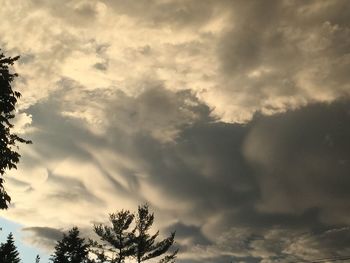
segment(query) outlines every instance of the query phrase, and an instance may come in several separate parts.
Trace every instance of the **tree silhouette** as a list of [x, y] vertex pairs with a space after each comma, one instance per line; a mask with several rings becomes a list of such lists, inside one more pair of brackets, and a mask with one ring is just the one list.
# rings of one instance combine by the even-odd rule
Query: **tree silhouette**
[[79, 237], [79, 231], [77, 227], [73, 227], [68, 233], [69, 234], [64, 234], [62, 240], [57, 242], [54, 253], [50, 259], [53, 263], [87, 263], [91, 261], [88, 258], [89, 249], [89, 245], [84, 238]]
[[35, 261], [35, 263], [39, 263], [40, 261], [40, 257], [41, 256], [37, 255]]
[[0, 209], [7, 209], [11, 199], [7, 193], [4, 186], [4, 175], [6, 170], [17, 168], [16, 164], [19, 162], [20, 154], [17, 152], [18, 148], [17, 143], [30, 143], [32, 142], [22, 138], [11, 132], [13, 124], [9, 121], [15, 117], [15, 109], [18, 98], [21, 96], [20, 92], [13, 90], [11, 85], [17, 74], [11, 72], [9, 67], [13, 65], [13, 63], [19, 59], [19, 56], [13, 57], [7, 57], [2, 53], [0, 53]]
[[10, 233], [7, 238], [7, 239], [6, 243], [1, 244], [0, 247], [0, 262], [3, 263], [18, 263], [21, 261], [19, 257], [19, 253], [14, 243], [14, 239], [12, 233]]
[[[149, 232], [154, 220], [154, 214], [149, 212], [148, 205], [143, 205], [138, 207], [138, 213], [135, 215], [126, 210], [122, 210], [119, 212], [109, 215], [109, 220], [113, 226], [98, 225], [94, 225], [94, 229], [96, 233], [100, 238], [102, 242], [90, 241], [93, 248], [92, 252], [97, 256], [99, 262], [122, 263], [128, 258], [134, 258], [139, 263], [158, 257], [166, 253], [174, 243], [175, 231], [169, 237], [159, 242], [155, 242], [160, 232], [158, 230], [155, 235], [150, 235]], [[177, 250], [165, 256], [158, 262], [161, 263], [175, 262], [176, 255], [178, 251]], [[133, 228], [131, 226], [134, 221]]]
[[[159, 231], [152, 235], [149, 234], [149, 231], [154, 221], [154, 214], [149, 212], [149, 209], [147, 204], [138, 207], [138, 213], [136, 217], [135, 238], [135, 252], [134, 256], [138, 263], [143, 262], [162, 255], [167, 252], [174, 242], [175, 232], [172, 232], [169, 237], [159, 242], [155, 242], [159, 234]], [[159, 262], [160, 263], [175, 262], [176, 255], [179, 250], [175, 250], [174, 252], [162, 258]]]
[[[97, 255], [100, 261], [112, 262], [121, 263], [125, 261], [125, 258], [130, 257], [134, 252], [134, 238], [133, 231], [129, 231], [130, 225], [133, 221], [134, 215], [127, 210], [122, 210], [121, 212], [115, 213], [109, 215], [109, 220], [112, 226], [107, 226], [100, 224], [94, 226], [94, 231], [100, 238], [103, 243], [99, 243], [95, 241], [91, 241], [91, 246], [94, 247], [93, 253]], [[108, 257], [105, 253], [106, 250], [113, 253]]]

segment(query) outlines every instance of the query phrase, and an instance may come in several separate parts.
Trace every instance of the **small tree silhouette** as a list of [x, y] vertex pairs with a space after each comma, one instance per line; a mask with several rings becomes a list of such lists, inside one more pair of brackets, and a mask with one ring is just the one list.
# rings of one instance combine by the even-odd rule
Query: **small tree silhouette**
[[69, 234], [64, 234], [62, 240], [57, 242], [54, 253], [50, 259], [53, 263], [86, 263], [90, 262], [88, 258], [89, 249], [89, 245], [84, 238], [79, 237], [79, 231], [77, 227], [73, 227], [68, 233]]
[[13, 235], [14, 234], [10, 233], [7, 238], [7, 239], [6, 243], [1, 244], [0, 249], [0, 262], [3, 263], [18, 263], [21, 261], [19, 257], [19, 252], [17, 251], [17, 247], [15, 246], [14, 241]]
[[11, 73], [9, 67], [13, 65], [13, 63], [19, 59], [19, 56], [13, 57], [7, 57], [2, 53], [0, 53], [0, 209], [7, 209], [11, 199], [7, 193], [4, 186], [4, 175], [6, 170], [17, 168], [16, 164], [19, 162], [20, 154], [17, 152], [18, 148], [17, 143], [32, 143], [10, 132], [14, 125], [9, 121], [15, 117], [15, 109], [18, 98], [21, 96], [20, 92], [12, 90], [12, 81], [18, 76], [16, 73]]

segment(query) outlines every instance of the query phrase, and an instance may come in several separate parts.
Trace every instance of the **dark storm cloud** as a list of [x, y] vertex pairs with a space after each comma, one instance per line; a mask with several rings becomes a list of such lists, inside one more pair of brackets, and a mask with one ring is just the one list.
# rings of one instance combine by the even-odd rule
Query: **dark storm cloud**
[[[210, 245], [211, 243], [208, 239], [208, 238], [204, 236], [200, 227], [192, 225], [187, 225], [183, 223], [179, 222], [175, 224], [168, 227], [167, 232], [168, 232], [176, 230], [176, 234], [177, 240], [184, 240], [189, 239], [191, 245]], [[187, 246], [182, 247], [181, 251], [182, 250], [187, 248], [185, 247], [188, 247], [188, 243]]]
[[349, 223], [348, 216], [349, 205], [347, 201], [349, 199], [348, 188], [350, 183], [349, 172], [350, 140], [348, 135], [350, 131], [349, 102], [338, 102], [330, 105], [322, 105], [318, 104], [306, 107], [302, 110], [290, 112], [257, 121], [248, 134], [245, 144], [246, 157], [256, 166], [257, 179], [259, 182], [262, 198], [260, 205], [263, 210], [278, 211], [289, 213], [299, 213], [309, 208], [319, 208], [321, 220], [331, 223]]
[[319, 233], [304, 233], [295, 238], [284, 250], [288, 254], [289, 254], [291, 259], [293, 256], [309, 260], [313, 260], [317, 258], [321, 258], [323, 257], [328, 258], [337, 257], [348, 257], [350, 251], [349, 247], [350, 241], [350, 230], [348, 227], [342, 228], [332, 229]]
[[[175, 145], [158, 147], [154, 141], [144, 138], [138, 140], [138, 158], [148, 164], [145, 168], [151, 176], [150, 181], [161, 188], [176, 199], [187, 200], [194, 205], [198, 222], [204, 223], [214, 217], [219, 217], [211, 234], [206, 232], [206, 237], [212, 242], [218, 242], [213, 233], [224, 233], [234, 226], [238, 228], [248, 229], [247, 241], [260, 232], [263, 241], [244, 244], [239, 250], [233, 245], [228, 248], [234, 256], [257, 256], [264, 249], [263, 258], [273, 258], [279, 250], [295, 243], [288, 237], [297, 232], [296, 238], [306, 231], [325, 231], [330, 228], [349, 225], [348, 189], [350, 185], [348, 178], [349, 135], [349, 101], [342, 101], [331, 104], [316, 104], [297, 110], [273, 116], [258, 116], [246, 126], [213, 122], [192, 125], [184, 130], [177, 139]], [[338, 253], [343, 255], [347, 242], [343, 244], [335, 236], [328, 241], [334, 242], [334, 246], [339, 246]], [[234, 244], [232, 239], [241, 238], [233, 233], [223, 244]], [[277, 245], [286, 234], [288, 238], [278, 247]], [[281, 253], [278, 260], [293, 254]], [[281, 231], [265, 230], [280, 226]], [[296, 256], [303, 258], [303, 247]], [[193, 231], [192, 235], [195, 240], [199, 232]], [[185, 214], [194, 216], [190, 209]], [[329, 256], [328, 251], [319, 254]], [[249, 244], [257, 245], [252, 249]], [[244, 246], [246, 253], [242, 252]]]
[[[180, 246], [189, 242], [194, 245], [183, 250], [184, 255], [193, 258], [193, 253], [202, 253], [201, 261], [212, 260], [219, 262], [221, 256], [235, 258], [248, 262], [253, 262], [262, 259], [276, 261], [296, 255], [300, 258], [314, 258], [315, 254], [306, 250], [315, 246], [320, 255], [328, 256], [329, 250], [318, 251], [323, 246], [337, 247], [335, 255], [344, 255], [348, 241], [345, 227], [349, 224], [348, 189], [350, 185], [347, 174], [349, 170], [349, 102], [345, 100], [329, 104], [315, 104], [296, 110], [272, 116], [257, 115], [253, 120], [245, 125], [223, 123], [210, 116], [211, 109], [188, 91], [173, 92], [153, 83], [137, 96], [132, 97], [121, 91], [81, 91], [79, 100], [70, 101], [68, 96], [72, 91], [69, 87], [75, 83], [64, 81], [65, 88], [55, 94], [47, 101], [32, 107], [33, 123], [39, 130], [34, 147], [49, 160], [59, 160], [68, 156], [96, 165], [103, 176], [113, 183], [115, 193], [132, 198], [138, 202], [149, 201], [157, 214], [177, 211], [176, 203], [187, 203], [189, 208], [181, 210], [176, 226]], [[60, 114], [62, 110], [57, 102], [64, 101], [65, 111], [75, 111], [82, 101], [90, 101], [91, 97], [108, 112], [106, 126], [101, 124], [101, 134], [95, 134], [88, 130], [81, 120]], [[78, 189], [84, 198], [90, 196], [89, 189], [81, 180], [84, 175], [76, 179], [60, 178], [58, 174], [53, 177], [49, 175], [48, 180], [55, 184], [71, 186], [70, 190]], [[158, 204], [161, 200], [148, 198], [151, 193], [140, 191], [145, 181], [176, 202], [164, 210]], [[133, 161], [137, 166], [129, 166], [117, 159], [106, 167], [96, 153], [107, 150]], [[128, 182], [127, 186], [121, 184], [115, 173], [120, 175]], [[315, 245], [320, 236], [327, 236], [326, 242]], [[50, 195], [63, 196], [58, 187]], [[140, 171], [148, 176], [139, 177]], [[90, 145], [92, 150], [81, 145]], [[68, 198], [59, 198], [62, 203]], [[197, 221], [195, 225], [187, 222]]]
[[63, 235], [63, 231], [54, 228], [48, 227], [27, 227], [22, 229], [23, 232], [28, 232], [32, 235], [25, 238], [27, 238], [29, 242], [40, 245], [48, 249], [52, 249], [55, 245], [56, 241], [62, 239]]
[[189, 201], [195, 204], [198, 215], [203, 213], [207, 216], [210, 214], [235, 206], [237, 208], [245, 205], [255, 198], [256, 186], [249, 172], [249, 168], [245, 164], [241, 154], [241, 144], [244, 129], [239, 125], [228, 125], [220, 123], [198, 123], [185, 130], [176, 141], [176, 145], [170, 145], [164, 146], [157, 144], [152, 140], [145, 138], [138, 139], [138, 154], [147, 163], [146, 172], [152, 175], [150, 179], [151, 183], [162, 188], [165, 188], [167, 193], [177, 198]]
[[350, 49], [350, 25], [349, 14], [350, 6], [348, 1], [327, 1], [319, 2], [297, 1], [231, 1], [232, 15], [232, 28], [227, 30], [223, 35], [217, 51], [225, 81], [228, 85], [227, 92], [239, 92], [242, 97], [242, 105], [257, 105], [266, 112], [274, 112], [299, 105], [313, 99], [320, 100], [329, 100], [349, 94], [349, 78], [347, 72], [350, 66], [348, 56]]
[[[349, 245], [349, 228], [337, 228], [319, 232], [292, 230], [276, 227], [260, 232], [252, 228], [233, 228], [222, 236], [214, 245], [204, 246], [197, 246], [194, 250], [192, 246], [187, 246], [193, 249], [193, 255], [189, 258], [194, 259], [199, 262], [227, 262], [229, 260], [235, 262], [312, 262], [319, 259], [341, 257], [348, 257], [349, 253], [348, 245]], [[187, 259], [180, 262], [193, 262]], [[187, 252], [185, 247], [185, 253]]]
[[[349, 148], [349, 101], [341, 101], [331, 104], [316, 104], [297, 110], [273, 116], [256, 116], [252, 122], [245, 125], [219, 123], [210, 117], [210, 109], [204, 105], [192, 109], [201, 112], [200, 117], [191, 125], [185, 126], [176, 138], [175, 143], [167, 144], [161, 143], [145, 133], [133, 133], [133, 140], [128, 139], [127, 147], [123, 148], [119, 141], [115, 146], [125, 154], [139, 161], [143, 171], [150, 175], [149, 182], [177, 200], [188, 202], [195, 208], [195, 216], [192, 210], [185, 211], [183, 216], [195, 217], [201, 224], [205, 224], [214, 217], [219, 217], [212, 230], [202, 235], [214, 244], [218, 240], [210, 234], [219, 234], [229, 230], [233, 226], [251, 229], [248, 239], [260, 232], [270, 249], [265, 247], [267, 259], [278, 252], [275, 243], [284, 236], [286, 232], [294, 231], [300, 235], [306, 230], [325, 231], [333, 226], [343, 226], [348, 224], [348, 197], [347, 193], [350, 183], [347, 179]], [[151, 97], [160, 100], [158, 89], [152, 89], [136, 99], [159, 110], [148, 110], [149, 115], [157, 112], [160, 121], [153, 124], [162, 128], [162, 115], [175, 116], [167, 108], [170, 104], [166, 103], [156, 104], [147, 102]], [[199, 228], [186, 227], [188, 237], [201, 244]], [[279, 225], [283, 229], [270, 241], [270, 232], [265, 230]], [[233, 253], [237, 256], [259, 257], [247, 245], [245, 254]], [[124, 120], [124, 115], [114, 111], [116, 120]], [[110, 138], [115, 138], [116, 126], [109, 130]], [[338, 242], [339, 250], [343, 252], [345, 247]], [[287, 239], [283, 247], [289, 246], [291, 241]], [[257, 241], [255, 250], [262, 250]], [[129, 106], [135, 110], [134, 104], [127, 102]], [[303, 250], [297, 255], [303, 259]], [[135, 113], [128, 116], [135, 120]], [[337, 242], [335, 237], [328, 242]], [[232, 245], [231, 250], [238, 249]], [[284, 257], [289, 255], [280, 254]]]
[[[147, 144], [156, 145], [155, 150], [162, 147], [164, 141], [173, 141], [179, 129], [190, 124], [198, 119], [204, 120], [208, 118], [209, 111], [207, 107], [203, 105], [189, 91], [172, 92], [161, 87], [150, 87], [135, 98], [131, 97], [120, 91], [110, 94], [110, 92], [80, 92], [80, 98], [73, 102], [69, 99], [73, 92], [72, 84], [75, 88], [76, 83], [68, 80], [64, 80], [58, 83], [63, 88], [56, 92], [48, 99], [32, 106], [27, 111], [33, 116], [32, 125], [37, 129], [35, 133], [31, 135], [31, 139], [37, 142], [33, 147], [39, 156], [44, 156], [49, 168], [51, 162], [58, 162], [65, 159], [73, 159], [94, 164], [98, 170], [114, 187], [119, 194], [141, 198], [140, 202], [145, 199], [136, 194], [139, 186], [137, 171], [116, 160], [111, 167], [105, 167], [95, 156], [99, 150], [108, 150], [134, 160], [136, 163], [139, 159], [141, 166], [148, 166], [138, 153], [143, 146], [148, 148]], [[86, 176], [82, 174], [79, 180], [68, 177], [56, 170], [56, 174], [49, 172], [46, 182], [50, 185], [55, 187], [55, 191], [46, 196], [48, 200], [53, 198], [57, 201], [68, 201], [72, 198], [92, 202], [100, 202], [99, 198], [93, 195], [81, 180]], [[98, 107], [107, 108], [108, 116], [98, 116], [108, 124], [107, 128], [100, 122], [101, 135], [95, 134], [88, 130], [83, 121], [78, 118], [70, 117], [60, 112], [67, 112], [84, 111], [84, 108], [75, 108], [83, 101], [92, 101], [92, 97], [96, 101], [101, 100], [101, 104], [97, 103]], [[23, 157], [23, 166], [31, 166], [38, 161], [38, 155]], [[127, 187], [123, 186], [115, 177], [115, 173], [120, 174], [128, 183]], [[92, 146], [93, 151], [87, 150], [86, 145]]]
[[[232, 30], [223, 35], [221, 46], [219, 46], [220, 57], [223, 64], [223, 69], [229, 74], [236, 74], [240, 71], [244, 72], [248, 69], [254, 68], [261, 63], [263, 53], [265, 46], [263, 45], [264, 41], [264, 32], [268, 29], [270, 25], [273, 26], [273, 22], [277, 20], [278, 21], [279, 12], [275, 11], [279, 9], [278, 6], [281, 1], [266, 1], [270, 3], [255, 1], [250, 2], [238, 1], [232, 1], [233, 18]], [[278, 40], [277, 36], [271, 35]]]
[[138, 136], [146, 135], [163, 141], [171, 141], [176, 138], [179, 131], [184, 127], [189, 126], [194, 123], [203, 118], [211, 119], [208, 114], [210, 110], [198, 100], [191, 91], [186, 90], [174, 92], [164, 88], [161, 83], [154, 82], [145, 80], [143, 84], [145, 88], [138, 96], [132, 97], [121, 91], [117, 91], [112, 97], [113, 98], [109, 103], [105, 104], [105, 110], [110, 112], [108, 119], [108, 132], [112, 133], [119, 130], [131, 135]]
[[[85, 159], [89, 157], [85, 150], [81, 148], [76, 138], [79, 137], [83, 140], [87, 138], [93, 140], [94, 138], [90, 136], [88, 131], [84, 130], [79, 127], [78, 120], [73, 121], [70, 119], [62, 117], [56, 110], [58, 110], [59, 106], [55, 101], [51, 101], [45, 102], [41, 102], [28, 109], [29, 113], [35, 116], [32, 121], [33, 125], [39, 129], [38, 132], [33, 135], [33, 140], [43, 142], [34, 146], [39, 153], [50, 159], [59, 159], [66, 156], [67, 151], [80, 158]], [[69, 136], [66, 136], [68, 132]], [[53, 144], [55, 148], [52, 148]]]
[[39, 236], [46, 239], [53, 240], [55, 241], [60, 239], [62, 236], [63, 232], [60, 230], [54, 228], [46, 227], [29, 227], [21, 229], [24, 231], [28, 231], [36, 233]]

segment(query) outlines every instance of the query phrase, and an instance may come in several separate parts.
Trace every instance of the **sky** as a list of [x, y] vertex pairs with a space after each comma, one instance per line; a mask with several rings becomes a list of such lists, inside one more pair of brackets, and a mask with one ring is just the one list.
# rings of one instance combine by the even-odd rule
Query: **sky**
[[36, 247], [31, 244], [23, 242], [22, 243], [20, 239], [21, 239], [23, 235], [22, 226], [15, 223], [2, 218], [0, 218], [1, 233], [0, 234], [0, 242], [2, 243], [6, 242], [8, 236], [11, 232], [13, 235], [15, 245], [20, 253], [20, 257], [24, 260], [25, 258], [25, 262], [34, 262], [37, 255], [41, 255], [40, 259], [44, 261], [44, 262], [48, 262], [48, 256], [45, 250]]
[[11, 208], [0, 212], [2, 228], [15, 224], [20, 237], [16, 239], [21, 245], [32, 247], [32, 254], [24, 253], [23, 262], [30, 263], [38, 250], [46, 258], [63, 231], [78, 225], [84, 236], [91, 236], [93, 222], [107, 222], [108, 214], [123, 209], [136, 210], [138, 205], [148, 203], [155, 214], [155, 226], [164, 236], [176, 229], [176, 246], [180, 248], [178, 263], [241, 262], [293, 262], [350, 255], [350, 7], [348, 0], [303, 1], [291, 0], [141, 0], [134, 1], [108, 0], [28, 0], [18, 1], [0, 0], [0, 47], [6, 55], [22, 57], [13, 67], [19, 75], [13, 87], [22, 93], [15, 122], [15, 132], [34, 143], [20, 146], [21, 159], [17, 170], [8, 171], [5, 185], [12, 198]]

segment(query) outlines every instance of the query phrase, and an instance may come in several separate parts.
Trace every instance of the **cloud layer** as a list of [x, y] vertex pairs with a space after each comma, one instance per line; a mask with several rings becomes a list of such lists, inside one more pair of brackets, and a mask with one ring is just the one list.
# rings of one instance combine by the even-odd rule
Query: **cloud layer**
[[74, 225], [89, 229], [92, 223], [106, 221], [108, 213], [124, 208], [135, 210], [138, 204], [148, 202], [156, 213], [157, 226], [166, 232], [176, 229], [182, 262], [225, 262], [235, 259], [245, 262], [280, 262], [349, 255], [349, 178], [349, 91], [350, 7], [348, 1], [221, 1], [202, 0], [136, 1], [131, 3], [123, 1], [49, 1], [30, 0], [15, 4], [5, 0], [0, 11], [4, 20], [0, 26], [2, 47], [9, 55], [22, 54], [16, 69], [20, 75], [16, 83], [23, 96], [16, 121], [16, 130], [35, 144], [21, 147], [22, 157], [18, 172], [11, 172], [6, 182], [13, 197], [13, 207], [6, 212], [6, 217], [27, 226], [28, 239], [41, 245], [57, 238], [57, 233]]

